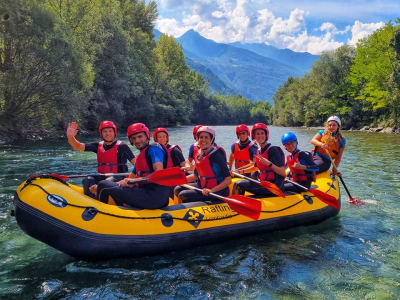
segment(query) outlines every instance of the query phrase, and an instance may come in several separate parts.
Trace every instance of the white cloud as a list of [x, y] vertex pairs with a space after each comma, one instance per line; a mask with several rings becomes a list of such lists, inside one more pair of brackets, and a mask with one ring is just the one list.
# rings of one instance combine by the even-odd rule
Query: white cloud
[[346, 26], [346, 28], [345, 29], [341, 31], [337, 29], [335, 25], [329, 22], [324, 22], [319, 28], [319, 30], [323, 32], [323, 31], [328, 32], [334, 35], [343, 35], [347, 33], [351, 28], [351, 26]]
[[373, 23], [361, 23], [361, 22], [357, 20], [352, 27], [351, 31], [352, 33], [352, 37], [349, 41], [348, 39], [348, 44], [352, 45], [356, 45], [359, 40], [367, 37], [371, 34], [378, 29], [383, 27], [385, 25], [383, 22]]

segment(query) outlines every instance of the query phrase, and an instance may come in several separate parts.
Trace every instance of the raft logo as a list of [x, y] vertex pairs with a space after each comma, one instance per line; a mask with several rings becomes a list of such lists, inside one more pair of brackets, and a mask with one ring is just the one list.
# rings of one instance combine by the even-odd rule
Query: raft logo
[[204, 215], [192, 209], [189, 209], [185, 215], [184, 218], [186, 220], [192, 225], [196, 228], [197, 228], [203, 219], [204, 217]]
[[47, 197], [47, 201], [51, 204], [57, 207], [62, 208], [66, 207], [68, 204], [67, 200], [60, 196], [55, 194], [48, 194]]

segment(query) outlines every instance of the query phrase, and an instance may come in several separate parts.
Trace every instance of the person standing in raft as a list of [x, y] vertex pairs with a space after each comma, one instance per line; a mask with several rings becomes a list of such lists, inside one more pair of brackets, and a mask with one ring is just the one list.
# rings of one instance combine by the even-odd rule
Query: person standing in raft
[[[117, 126], [111, 121], [102, 121], [99, 126], [98, 130], [100, 136], [103, 140], [99, 142], [87, 143], [81, 143], [76, 138], [78, 131], [78, 124], [75, 122], [68, 123], [68, 125], [66, 133], [69, 143], [73, 149], [80, 151], [90, 151], [96, 153], [98, 164], [97, 171], [100, 173], [123, 173], [128, 172], [127, 161], [130, 161], [133, 165], [135, 162], [135, 157], [128, 145], [116, 139], [117, 133]], [[118, 181], [124, 178], [123, 176], [111, 176], [107, 177], [102, 175], [97, 176], [90, 176], [82, 180], [85, 195], [95, 198], [96, 193], [95, 189], [98, 182], [105, 179], [113, 181]]]
[[[340, 131], [341, 123], [340, 118], [336, 116], [332, 116], [328, 118], [325, 129], [319, 130], [317, 134], [312, 138], [311, 143], [315, 146], [313, 154], [315, 163], [319, 168], [318, 174], [319, 173], [329, 170], [331, 165], [331, 161], [329, 156], [327, 152], [328, 151], [337, 168], [341, 161], [346, 142], [346, 139], [342, 135]], [[337, 175], [341, 175], [334, 166], [332, 169], [333, 174]]]
[[193, 129], [193, 137], [195, 141], [196, 142], [192, 144], [189, 149], [189, 153], [188, 158], [186, 162], [186, 167], [188, 170], [193, 171], [194, 169], [194, 163], [193, 165], [194, 160], [194, 156], [198, 154], [197, 153], [199, 149], [197, 134], [198, 129], [204, 125], [195, 125]]
[[215, 145], [215, 132], [210, 126], [203, 126], [198, 129], [197, 134], [199, 150], [194, 156], [195, 168], [194, 174], [188, 175], [187, 180], [193, 186], [202, 189], [202, 192], [192, 190], [188, 190], [179, 186], [175, 188], [175, 193], [183, 203], [197, 201], [214, 201], [217, 199], [209, 195], [210, 192], [223, 196], [229, 196], [229, 186], [232, 179], [226, 163], [226, 154], [223, 148]]
[[[310, 188], [311, 184], [315, 179], [315, 175], [318, 168], [314, 161], [311, 153], [306, 151], [300, 151], [298, 148], [298, 141], [296, 135], [292, 132], [286, 132], [281, 138], [282, 143], [286, 150], [290, 153], [286, 158], [287, 164], [290, 170], [289, 177], [291, 177], [291, 180], [307, 188]], [[284, 190], [299, 193], [304, 191], [303, 189], [289, 182], [284, 184]]]
[[185, 161], [181, 148], [177, 145], [170, 145], [169, 142], [169, 134], [167, 130], [168, 129], [162, 128], [161, 127], [156, 129], [153, 133], [153, 136], [154, 142], [158, 143], [162, 146], [164, 147], [168, 154], [168, 162], [167, 166], [168, 168], [175, 167], [185, 167]]
[[[257, 171], [256, 176], [259, 181], [268, 181], [275, 184], [282, 189], [284, 184], [285, 170], [285, 157], [282, 149], [278, 146], [272, 146], [268, 141], [269, 135], [269, 131], [265, 123], [257, 123], [253, 125], [251, 132], [251, 136], [253, 140], [255, 139], [259, 146], [255, 160], [255, 166], [245, 169], [239, 171], [239, 173], [244, 174]], [[257, 184], [245, 179], [236, 182], [233, 188], [233, 194], [243, 194], [247, 191], [256, 195], [267, 197], [275, 195], [265, 188]]]
[[[236, 134], [238, 141], [231, 145], [231, 153], [229, 159], [228, 166], [229, 164], [229, 170], [232, 170], [233, 162], [235, 165], [235, 169], [245, 169], [254, 166], [254, 159], [257, 153], [257, 146], [249, 139], [250, 131], [246, 124], [241, 124], [236, 127]], [[249, 176], [250, 173], [243, 175]]]
[[136, 147], [140, 152], [136, 159], [135, 165], [129, 178], [125, 178], [117, 183], [104, 180], [99, 182], [97, 190], [97, 197], [101, 202], [108, 203], [108, 197], [111, 196], [118, 206], [127, 205], [138, 208], [149, 209], [156, 209], [168, 206], [170, 187], [160, 185], [153, 183], [147, 183], [139, 185], [128, 183], [133, 178], [141, 177], [146, 178], [152, 173], [166, 168], [168, 160], [167, 151], [158, 143], [150, 144], [150, 132], [144, 123], [134, 123], [129, 126], [127, 130], [127, 135], [130, 143]]

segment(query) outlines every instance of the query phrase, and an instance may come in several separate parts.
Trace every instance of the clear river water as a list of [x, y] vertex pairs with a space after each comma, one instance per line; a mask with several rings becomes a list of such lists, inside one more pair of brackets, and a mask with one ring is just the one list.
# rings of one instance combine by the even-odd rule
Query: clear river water
[[[95, 154], [73, 151], [66, 140], [46, 142], [28, 142], [18, 145], [0, 145], [0, 152], [0, 288], [0, 299], [400, 299], [400, 135], [354, 132], [344, 132], [347, 144], [340, 168], [345, 182], [354, 198], [368, 200], [365, 205], [352, 205], [347, 203], [348, 197], [342, 187], [342, 208], [338, 216], [317, 225], [246, 237], [188, 250], [178, 251], [157, 256], [97, 262], [93, 263], [79, 261], [28, 236], [19, 229], [14, 217], [10, 216], [14, 192], [19, 184], [31, 174], [37, 173], [82, 174], [95, 172]], [[317, 130], [293, 128], [270, 127], [270, 139], [273, 144], [280, 145], [280, 136], [290, 129], [298, 135], [300, 149], [311, 150], [310, 140]], [[172, 143], [178, 143], [187, 155], [189, 146], [192, 142], [191, 126], [169, 128]], [[236, 139], [233, 126], [216, 126], [217, 137], [215, 141], [229, 152], [230, 146]], [[78, 137], [82, 142], [96, 141], [97, 137]], [[79, 183], [79, 179], [71, 182]]]

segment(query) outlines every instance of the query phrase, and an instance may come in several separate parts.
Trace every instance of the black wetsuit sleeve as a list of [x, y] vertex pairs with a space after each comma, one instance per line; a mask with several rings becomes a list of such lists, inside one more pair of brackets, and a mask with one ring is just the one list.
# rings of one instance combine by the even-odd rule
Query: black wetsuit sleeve
[[135, 156], [131, 150], [128, 145], [124, 144], [121, 144], [118, 149], [118, 154], [121, 158], [117, 160], [119, 161], [123, 161], [125, 159], [129, 161], [136, 157]]
[[88, 152], [92, 152], [97, 153], [99, 142], [95, 142], [91, 143], [86, 143], [84, 144], [85, 146], [85, 150], [83, 151]]
[[174, 147], [171, 152], [171, 158], [174, 166], [180, 166], [181, 163], [186, 161], [185, 160], [185, 159], [182, 152], [176, 147]]
[[276, 146], [270, 149], [268, 155], [270, 161], [275, 165], [279, 167], [283, 167], [285, 164], [285, 157], [282, 151]]
[[303, 151], [301, 151], [299, 155], [299, 162], [307, 167], [307, 170], [305, 171], [318, 171], [319, 167], [314, 163], [312, 156], [310, 153]]

